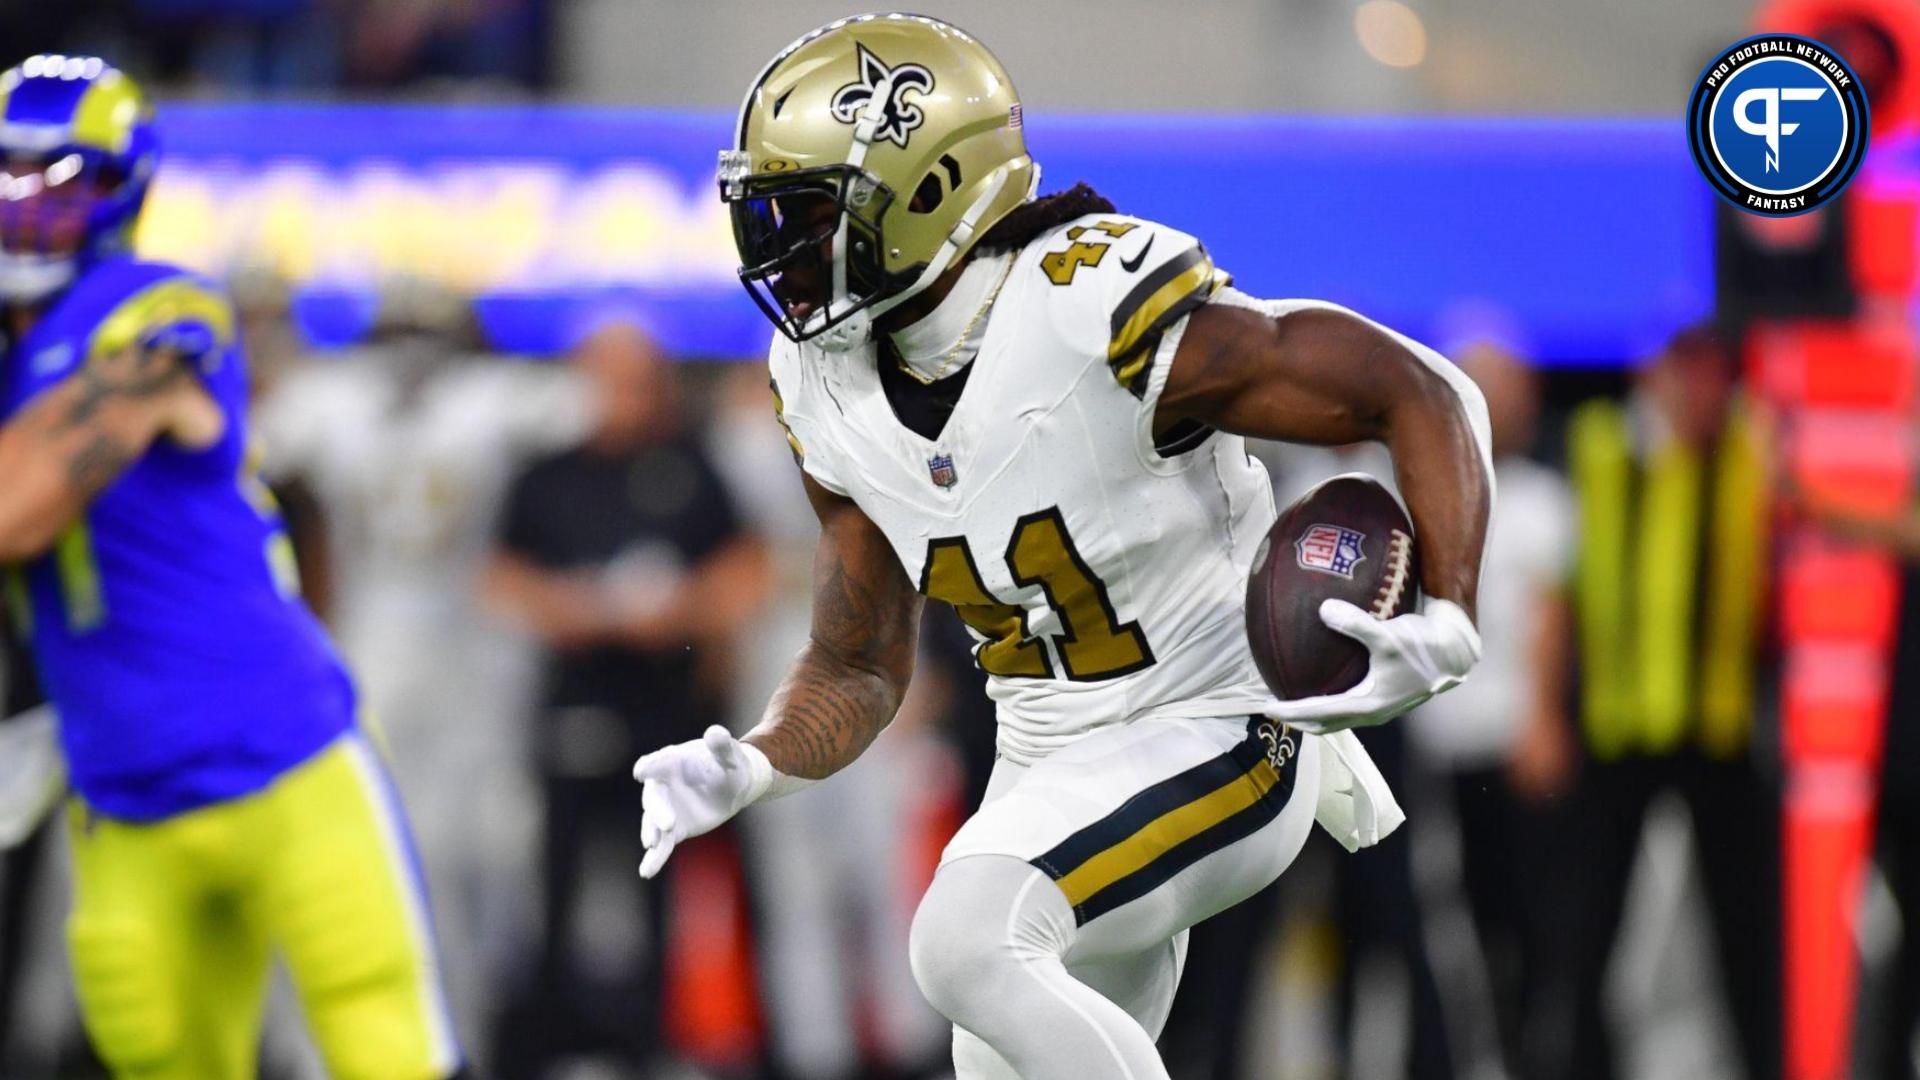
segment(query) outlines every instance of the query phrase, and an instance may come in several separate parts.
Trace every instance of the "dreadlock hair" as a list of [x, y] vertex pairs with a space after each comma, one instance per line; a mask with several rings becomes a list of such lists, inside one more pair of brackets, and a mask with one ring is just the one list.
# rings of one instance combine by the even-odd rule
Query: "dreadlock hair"
[[983, 253], [1019, 249], [1043, 233], [1088, 214], [1117, 212], [1115, 205], [1084, 182], [1080, 182], [1065, 191], [1039, 197], [1015, 208], [988, 230], [975, 246]]

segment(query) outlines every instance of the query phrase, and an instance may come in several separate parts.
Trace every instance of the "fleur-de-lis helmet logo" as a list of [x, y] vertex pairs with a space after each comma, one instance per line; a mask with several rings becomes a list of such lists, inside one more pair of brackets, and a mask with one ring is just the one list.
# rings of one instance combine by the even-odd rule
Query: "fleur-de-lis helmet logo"
[[831, 102], [832, 115], [842, 123], [857, 124], [869, 103], [881, 86], [891, 78], [882, 118], [874, 134], [875, 140], [889, 140], [903, 148], [907, 146], [910, 133], [924, 122], [924, 112], [919, 106], [906, 100], [908, 92], [920, 94], [931, 92], [935, 84], [932, 73], [924, 66], [911, 63], [890, 67], [863, 45], [857, 45], [860, 79], [837, 89]]

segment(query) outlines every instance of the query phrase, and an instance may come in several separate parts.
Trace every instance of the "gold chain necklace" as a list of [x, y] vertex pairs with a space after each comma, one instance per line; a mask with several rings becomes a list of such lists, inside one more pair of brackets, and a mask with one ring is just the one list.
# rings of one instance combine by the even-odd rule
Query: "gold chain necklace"
[[941, 364], [931, 377], [924, 377], [914, 370], [895, 349], [896, 365], [902, 372], [923, 385], [931, 385], [945, 377], [949, 368], [972, 339], [975, 330], [997, 299], [999, 293], [1010, 278], [1016, 259], [1010, 257], [998, 280], [979, 309], [973, 315], [955, 343], [942, 358]]

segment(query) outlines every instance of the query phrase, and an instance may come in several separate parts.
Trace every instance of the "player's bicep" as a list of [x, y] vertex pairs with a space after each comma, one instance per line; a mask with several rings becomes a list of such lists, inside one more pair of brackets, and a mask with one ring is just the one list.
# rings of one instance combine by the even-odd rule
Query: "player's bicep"
[[807, 476], [803, 485], [822, 526], [814, 567], [814, 589], [811, 636], [814, 643], [842, 663], [876, 674], [903, 688], [911, 674], [922, 601], [882, 532], [851, 500], [833, 493]]
[[1244, 435], [1303, 443], [1342, 444], [1383, 437], [1390, 407], [1432, 376], [1386, 330], [1337, 307], [1313, 305], [1277, 313], [1239, 304], [1214, 303], [1192, 311], [1173, 359], [1154, 419], [1160, 429], [1188, 419]]

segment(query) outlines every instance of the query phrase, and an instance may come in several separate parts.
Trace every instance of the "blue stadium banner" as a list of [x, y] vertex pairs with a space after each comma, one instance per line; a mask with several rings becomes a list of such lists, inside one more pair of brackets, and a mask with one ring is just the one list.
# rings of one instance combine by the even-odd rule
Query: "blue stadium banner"
[[[1197, 234], [1242, 287], [1261, 296], [1315, 296], [1338, 301], [1437, 344], [1496, 325], [1547, 363], [1616, 363], [1642, 356], [1673, 328], [1707, 314], [1712, 300], [1712, 201], [1694, 176], [1683, 133], [1670, 120], [1214, 117], [1210, 115], [1029, 117], [1028, 137], [1049, 191], [1086, 179], [1130, 212]], [[725, 216], [713, 190], [712, 164], [731, 132], [729, 114], [536, 106], [174, 105], [161, 110], [166, 155], [139, 241], [144, 252], [219, 274], [244, 266], [273, 268], [298, 285], [303, 325], [322, 342], [348, 339], [364, 327], [378, 283], [398, 274], [430, 277], [480, 297], [483, 323], [503, 350], [541, 353], [562, 349], [585, 311], [613, 301], [633, 307], [678, 355], [729, 359], [763, 353], [770, 330], [736, 281]]]

